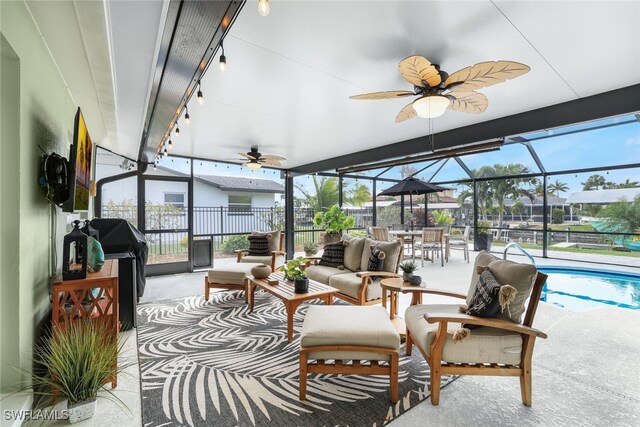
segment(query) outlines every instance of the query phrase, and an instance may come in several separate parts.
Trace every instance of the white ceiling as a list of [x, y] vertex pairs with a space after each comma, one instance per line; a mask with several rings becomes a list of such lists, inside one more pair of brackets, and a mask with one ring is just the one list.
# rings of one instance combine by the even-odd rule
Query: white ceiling
[[83, 1], [79, 0], [49, 1], [28, 0], [27, 5], [61, 73], [76, 104], [81, 108], [93, 141], [101, 146], [131, 158], [137, 158], [147, 103], [151, 76], [157, 53], [158, 32], [163, 22], [166, 0], [153, 0]]
[[394, 123], [395, 115], [409, 100], [359, 101], [347, 99], [351, 95], [364, 92], [412, 88], [397, 73], [397, 62], [413, 54], [423, 55], [450, 73], [469, 65], [488, 60], [510, 60], [529, 64], [531, 71], [520, 78], [481, 90], [490, 99], [486, 113], [478, 115], [450, 112], [432, 122], [435, 133], [640, 83], [640, 1], [553, 2], [477, 1], [470, 2], [448, 1], [401, 2], [395, 1], [272, 1], [269, 17], [259, 17], [255, 1], [248, 1], [224, 42], [228, 68], [223, 74], [214, 65], [201, 80], [206, 104], [190, 103], [191, 126], [181, 125], [182, 136], [175, 141], [173, 152], [182, 155], [221, 160], [236, 158], [237, 151], [246, 152], [253, 145], [259, 145], [261, 152], [288, 157], [287, 168], [426, 135], [429, 123], [421, 118], [398, 124]]

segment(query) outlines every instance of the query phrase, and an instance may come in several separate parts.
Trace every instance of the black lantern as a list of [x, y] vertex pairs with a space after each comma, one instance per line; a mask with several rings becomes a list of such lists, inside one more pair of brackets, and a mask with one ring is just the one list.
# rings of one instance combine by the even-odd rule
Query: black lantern
[[81, 230], [82, 232], [88, 236], [92, 237], [97, 240], [99, 241], [99, 234], [98, 230], [97, 230], [90, 225], [90, 221], [85, 219], [84, 226]]
[[68, 234], [64, 236], [63, 245], [63, 259], [62, 270], [63, 280], [76, 280], [85, 279], [87, 274], [87, 235], [80, 230], [80, 221], [75, 220], [73, 226], [73, 230]]

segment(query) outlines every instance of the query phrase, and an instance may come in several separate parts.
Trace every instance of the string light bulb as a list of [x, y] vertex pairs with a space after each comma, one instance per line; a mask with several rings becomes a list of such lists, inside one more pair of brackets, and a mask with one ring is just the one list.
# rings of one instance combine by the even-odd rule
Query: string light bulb
[[200, 81], [198, 81], [198, 85], [197, 100], [200, 106], [204, 104], [204, 98], [203, 93], [201, 89], [201, 85]]
[[189, 107], [185, 106], [185, 117], [184, 119], [186, 124], [189, 125], [190, 123], [190, 116], [188, 112], [188, 108]]
[[174, 137], [179, 137], [180, 135], [180, 130], [178, 125], [176, 121], [176, 128], [174, 133]]
[[168, 147], [170, 150], [173, 146], [172, 140], [170, 139], [169, 139], [168, 143]]
[[258, 5], [258, 11], [261, 16], [268, 16], [270, 11], [270, 7], [269, 2], [268, 0], [259, 0]]
[[222, 42], [221, 44], [221, 48], [222, 52], [220, 57], [219, 60], [219, 68], [221, 72], [224, 72], [226, 68], [226, 57], [224, 53], [224, 48]]
[[163, 155], [165, 158], [168, 154], [168, 150], [166, 146], [165, 146], [163, 151]]

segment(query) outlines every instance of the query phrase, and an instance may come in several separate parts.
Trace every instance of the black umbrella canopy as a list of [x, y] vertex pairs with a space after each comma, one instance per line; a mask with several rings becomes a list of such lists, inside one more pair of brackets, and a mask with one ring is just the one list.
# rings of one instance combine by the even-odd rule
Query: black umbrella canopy
[[[411, 227], [413, 231], [413, 207], [412, 196], [415, 195], [434, 193], [448, 190], [448, 188], [433, 184], [428, 183], [414, 177], [408, 177], [399, 182], [378, 194], [378, 196], [397, 196], [410, 195]], [[426, 225], [427, 205], [427, 201], [425, 197], [425, 223]]]
[[428, 183], [414, 177], [408, 177], [399, 182], [378, 194], [378, 196], [383, 196], [385, 195], [390, 196], [415, 195], [439, 192], [448, 190], [448, 188], [433, 184]]

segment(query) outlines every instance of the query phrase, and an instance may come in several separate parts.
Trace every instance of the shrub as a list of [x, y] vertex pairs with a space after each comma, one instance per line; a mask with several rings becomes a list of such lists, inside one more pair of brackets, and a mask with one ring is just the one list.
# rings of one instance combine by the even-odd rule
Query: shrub
[[306, 242], [303, 247], [306, 256], [307, 255], [313, 255], [317, 253], [318, 249], [318, 245], [314, 242]]
[[552, 210], [552, 220], [553, 224], [562, 224], [564, 221], [564, 210], [562, 209], [557, 208]]
[[235, 250], [245, 249], [249, 249], [249, 243], [248, 239], [246, 235], [236, 235], [230, 237], [222, 243], [221, 247], [221, 251], [226, 254], [233, 254]]

